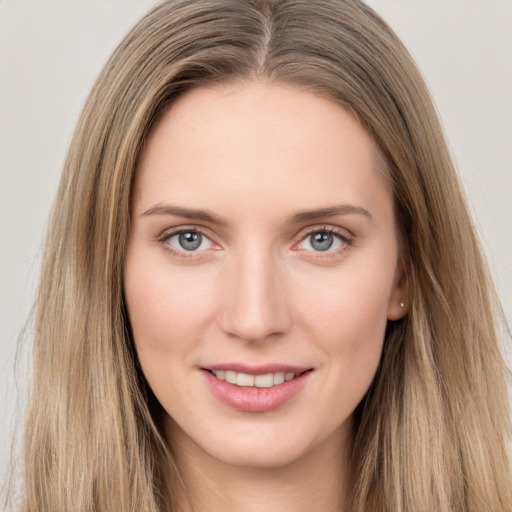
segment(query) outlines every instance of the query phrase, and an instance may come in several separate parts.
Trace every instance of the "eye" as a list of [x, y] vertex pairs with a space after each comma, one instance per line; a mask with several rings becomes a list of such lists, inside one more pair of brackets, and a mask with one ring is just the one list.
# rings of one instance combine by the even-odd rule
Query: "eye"
[[317, 252], [334, 252], [342, 248], [350, 242], [348, 237], [331, 229], [327, 229], [317, 229], [308, 233], [297, 246], [299, 249]]
[[214, 244], [207, 236], [196, 230], [191, 229], [182, 230], [168, 234], [162, 240], [173, 248], [172, 249], [182, 252], [198, 252], [212, 248]]

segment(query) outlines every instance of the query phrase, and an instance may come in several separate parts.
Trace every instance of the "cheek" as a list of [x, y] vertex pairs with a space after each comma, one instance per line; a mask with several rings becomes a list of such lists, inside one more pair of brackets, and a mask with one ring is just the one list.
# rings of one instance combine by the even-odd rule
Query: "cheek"
[[[155, 260], [143, 254], [128, 254], [125, 270], [124, 293], [137, 355], [143, 372], [148, 383], [158, 400], [166, 411], [183, 410], [187, 416], [193, 413], [192, 406], [194, 402], [191, 389], [181, 384], [189, 378], [189, 369], [193, 367], [194, 355], [204, 339], [207, 325], [211, 316], [215, 314], [213, 310], [214, 304], [210, 282], [204, 275], [198, 276], [197, 268], [194, 273], [181, 269], [173, 269], [164, 258]], [[176, 393], [175, 389], [181, 389], [180, 393]]]
[[[328, 338], [337, 337], [336, 333], [350, 344], [358, 345], [362, 338], [371, 337], [372, 333], [383, 333], [387, 320], [387, 311], [392, 285], [392, 272], [386, 272], [375, 270], [367, 270], [362, 272], [349, 269], [345, 269], [338, 273], [331, 273], [325, 286], [318, 286], [318, 281], [312, 280], [308, 283], [304, 283], [302, 291], [296, 290], [295, 295], [300, 298], [301, 304], [300, 308], [302, 317], [307, 319], [311, 326], [331, 334]], [[303, 292], [307, 289], [308, 293]]]
[[184, 269], [174, 269], [164, 261], [148, 264], [143, 257], [135, 257], [127, 258], [125, 269], [125, 298], [136, 347], [142, 365], [143, 359], [169, 356], [186, 355], [200, 342], [205, 328], [214, 312], [215, 301], [212, 294], [213, 284], [206, 274], [202, 274], [195, 269], [191, 271]]
[[303, 328], [308, 330], [320, 350], [325, 356], [326, 364], [331, 366], [331, 383], [334, 388], [346, 390], [344, 396], [356, 405], [362, 397], [373, 379], [380, 360], [387, 321], [387, 309], [392, 286], [391, 273], [377, 270], [360, 272], [353, 271], [330, 275], [329, 285], [323, 289], [309, 285], [310, 293], [302, 295], [299, 317], [302, 317]]

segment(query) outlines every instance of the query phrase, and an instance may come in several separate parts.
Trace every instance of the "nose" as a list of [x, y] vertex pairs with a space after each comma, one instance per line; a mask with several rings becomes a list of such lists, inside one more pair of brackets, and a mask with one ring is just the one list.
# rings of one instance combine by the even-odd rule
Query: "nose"
[[249, 342], [259, 342], [274, 338], [287, 332], [291, 325], [291, 318], [288, 306], [286, 286], [282, 278], [279, 266], [271, 256], [252, 251], [251, 255], [241, 256], [227, 271], [229, 275], [222, 288], [224, 292], [223, 309], [220, 317], [221, 328], [228, 335]]

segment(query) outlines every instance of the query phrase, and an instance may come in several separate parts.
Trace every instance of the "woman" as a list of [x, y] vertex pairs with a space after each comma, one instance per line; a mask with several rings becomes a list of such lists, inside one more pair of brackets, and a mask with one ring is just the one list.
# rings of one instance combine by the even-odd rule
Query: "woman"
[[49, 229], [37, 302], [34, 382], [25, 435], [26, 510], [228, 510], [240, 507], [246, 510], [454, 511], [509, 510], [512, 503], [507, 445], [510, 434], [502, 357], [499, 351], [499, 309], [429, 95], [411, 59], [394, 34], [372, 10], [359, 1], [174, 1], [160, 4], [131, 31], [108, 62], [89, 97], [70, 148]]

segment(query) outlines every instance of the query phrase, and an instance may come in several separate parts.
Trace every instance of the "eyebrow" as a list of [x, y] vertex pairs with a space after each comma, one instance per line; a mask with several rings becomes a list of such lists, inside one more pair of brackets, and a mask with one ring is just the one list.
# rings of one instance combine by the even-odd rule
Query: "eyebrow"
[[144, 212], [141, 216], [162, 215], [171, 215], [193, 220], [199, 220], [221, 226], [227, 225], [226, 221], [206, 210], [188, 208], [172, 205], [157, 203]]
[[[158, 203], [144, 212], [141, 216], [162, 215], [171, 215], [193, 220], [198, 220], [221, 226], [225, 226], [229, 223], [217, 216], [207, 210], [186, 208], [181, 206]], [[357, 214], [362, 215], [372, 220], [372, 216], [369, 211], [359, 206], [348, 204], [342, 204], [318, 209], [306, 210], [297, 213], [290, 217], [287, 224], [297, 224], [322, 218], [340, 215]]]
[[357, 214], [362, 215], [372, 220], [372, 216], [369, 211], [359, 206], [348, 204], [343, 204], [341, 205], [333, 206], [324, 208], [299, 212], [291, 217], [289, 222], [292, 224], [297, 224], [308, 221], [315, 220], [322, 218], [340, 215]]

